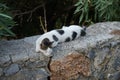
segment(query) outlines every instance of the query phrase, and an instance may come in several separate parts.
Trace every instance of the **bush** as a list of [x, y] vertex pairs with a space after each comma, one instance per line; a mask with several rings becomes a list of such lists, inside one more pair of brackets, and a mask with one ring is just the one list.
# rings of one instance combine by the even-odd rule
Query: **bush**
[[7, 14], [8, 12], [7, 11], [8, 7], [3, 4], [0, 3], [0, 39], [5, 36], [15, 36], [15, 34], [10, 30], [15, 24], [15, 23], [12, 19], [12, 17]]
[[94, 22], [105, 21], [114, 21], [118, 20], [119, 22], [120, 18], [119, 14], [120, 10], [120, 6], [119, 3], [120, 5], [120, 0], [80, 0], [74, 5], [77, 7], [74, 13], [74, 14], [79, 16], [79, 23], [85, 22], [88, 21]]

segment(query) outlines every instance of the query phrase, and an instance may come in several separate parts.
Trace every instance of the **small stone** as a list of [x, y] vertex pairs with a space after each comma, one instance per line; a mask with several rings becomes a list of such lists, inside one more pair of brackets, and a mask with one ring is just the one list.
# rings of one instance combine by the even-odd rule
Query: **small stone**
[[2, 64], [6, 63], [10, 61], [10, 57], [8, 55], [4, 56], [6, 55], [2, 56], [0, 56], [0, 65], [4, 65]]
[[36, 80], [49, 80], [46, 78], [50, 75], [43, 69], [40, 69], [38, 72], [37, 76], [36, 74]]
[[28, 62], [27, 61], [26, 66], [31, 69], [36, 68], [42, 67], [48, 65], [43, 61], [36, 61], [34, 62]]
[[[48, 77], [47, 73], [39, 68], [33, 69], [29, 69], [23, 68], [25, 69], [21, 69], [19, 72], [14, 75], [13, 74], [11, 79], [9, 78], [11, 77], [6, 77], [8, 78], [4, 80], [49, 80], [46, 78]], [[17, 78], [18, 79], [16, 79], [16, 78]]]
[[115, 72], [117, 73], [109, 74], [108, 75], [108, 79], [111, 80], [120, 80], [120, 72]]
[[115, 70], [119, 70], [120, 66], [120, 57], [118, 57], [120, 56], [116, 57], [115, 61], [114, 59], [113, 67]]
[[44, 77], [40, 75], [36, 75], [36, 80], [48, 80], [48, 78], [46, 77]]
[[3, 71], [1, 67], [0, 70], [0, 77], [3, 73]]
[[4, 72], [6, 76], [12, 75], [18, 72], [19, 71], [19, 67], [18, 64], [13, 64], [9, 66], [10, 67], [5, 68]]
[[96, 51], [92, 50], [88, 53], [88, 57], [93, 60], [95, 57], [95, 52]]

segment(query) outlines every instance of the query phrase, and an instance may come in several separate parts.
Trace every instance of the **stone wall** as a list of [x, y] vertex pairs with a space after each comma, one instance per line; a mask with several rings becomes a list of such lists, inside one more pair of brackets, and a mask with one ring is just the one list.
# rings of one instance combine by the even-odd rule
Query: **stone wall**
[[35, 52], [35, 42], [39, 35], [25, 38], [24, 39], [7, 41], [3, 40], [4, 41], [0, 41], [0, 80], [47, 80], [51, 79], [52, 80], [72, 80], [70, 79], [77, 80], [120, 80], [120, 22], [106, 22], [102, 23], [99, 23], [92, 25], [87, 28], [87, 35], [84, 37], [80, 37], [80, 38], [73, 41], [59, 44], [58, 46], [53, 49], [53, 53], [54, 55], [49, 63], [50, 58], [46, 57], [41, 53], [39, 53], [39, 54]]

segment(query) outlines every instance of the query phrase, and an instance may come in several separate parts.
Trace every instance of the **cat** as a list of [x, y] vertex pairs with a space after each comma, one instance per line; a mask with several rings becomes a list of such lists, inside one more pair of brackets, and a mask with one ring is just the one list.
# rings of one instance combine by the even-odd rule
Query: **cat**
[[71, 26], [66, 27], [68, 26], [63, 26], [62, 29], [58, 29], [50, 31], [46, 33], [45, 33], [39, 37], [36, 41], [36, 52], [41, 52], [46, 56], [52, 56], [52, 52], [53, 52], [52, 48], [57, 46], [58, 44], [62, 42], [66, 42], [76, 39], [81, 36], [85, 36], [86, 34], [86, 28], [83, 28], [77, 25], [69, 25]]

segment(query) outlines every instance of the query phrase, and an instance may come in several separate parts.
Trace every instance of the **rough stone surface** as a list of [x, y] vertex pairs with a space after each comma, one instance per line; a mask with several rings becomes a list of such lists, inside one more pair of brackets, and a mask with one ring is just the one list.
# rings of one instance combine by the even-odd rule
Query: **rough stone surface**
[[0, 65], [2, 65], [6, 63], [9, 63], [10, 61], [10, 57], [7, 55], [1, 55], [0, 58]]
[[[73, 79], [82, 80], [109, 80], [111, 76], [112, 76], [111, 80], [116, 80], [116, 79], [120, 80], [119, 75], [120, 74], [115, 74], [117, 71], [117, 73], [120, 72], [120, 53], [120, 34], [119, 36], [120, 30], [120, 23], [115, 22], [111, 23], [109, 22], [105, 22], [107, 23], [100, 23], [92, 25], [91, 26], [87, 28], [87, 33], [86, 37], [82, 37], [76, 40], [69, 42], [60, 44], [59, 46], [54, 49], [54, 55], [51, 63], [56, 61], [61, 63], [59, 63], [57, 64], [62, 64], [62, 66], [64, 66], [68, 63], [62, 62], [61, 61], [62, 58], [64, 60], [65, 57], [69, 55], [69, 53], [73, 51], [77, 51], [79, 53], [83, 53], [90, 61], [91, 66], [90, 67], [90, 72], [91, 72], [90, 76], [86, 77], [83, 77], [86, 75], [81, 74], [77, 75], [79, 74], [74, 75], [75, 78]], [[56, 72], [60, 72], [58, 73], [52, 72], [53, 76], [52, 74], [51, 79], [56, 80], [53, 78], [59, 77], [55, 75], [61, 75], [63, 71], [62, 71], [58, 69]], [[57, 70], [54, 67], [61, 67], [61, 65], [58, 65], [56, 64], [51, 70], [53, 71]], [[66, 71], [64, 69], [65, 73], [69, 73], [66, 75], [70, 75], [72, 70]], [[66, 78], [64, 74], [62, 77]], [[108, 75], [111, 74], [111, 75], [109, 78]], [[51, 66], [53, 66], [52, 64]], [[61, 76], [60, 78], [61, 79]]]
[[[39, 54], [35, 52], [35, 42], [39, 35], [37, 36], [28, 37], [23, 39], [7, 41], [5, 40], [0, 41], [0, 80], [46, 80], [50, 79], [55, 80], [57, 76], [57, 80], [65, 80], [65, 78], [69, 79], [78, 80], [120, 80], [120, 22], [102, 22], [104, 23], [99, 23], [92, 25], [87, 28], [87, 35], [84, 37], [80, 37], [80, 38], [73, 41], [68, 42], [59, 44], [57, 47], [53, 48], [53, 56], [49, 66], [49, 58], [45, 57], [42, 53], [39, 53]], [[50, 75], [49, 73], [48, 69], [49, 67], [51, 72], [51, 77], [47, 77]], [[73, 53], [74, 54], [69, 54], [69, 53]]]
[[51, 73], [52, 71], [51, 80], [58, 80], [56, 79], [62, 80], [66, 80], [64, 79], [68, 80], [72, 79], [76, 79], [80, 76], [78, 75], [81, 74], [88, 77], [89, 75], [90, 77], [90, 63], [89, 59], [88, 59], [82, 54], [80, 54], [76, 52], [71, 52], [73, 53], [69, 53], [69, 55], [68, 55], [63, 59], [58, 60], [51, 62], [50, 67]]
[[116, 73], [108, 74], [108, 79], [111, 80], [120, 80], [120, 72], [114, 72]]
[[0, 80], [4, 79], [7, 80], [47, 80], [47, 78], [48, 74], [44, 71], [41, 69], [29, 70], [31, 69], [23, 69], [21, 70], [17, 73], [16, 74], [9, 77], [8, 77], [3, 78], [2, 76]]
[[0, 70], [0, 77], [3, 73], [3, 71], [1, 67]]
[[12, 75], [18, 72], [19, 71], [19, 67], [18, 64], [13, 64], [11, 65], [10, 66], [10, 67], [5, 68], [4, 72], [6, 76]]

